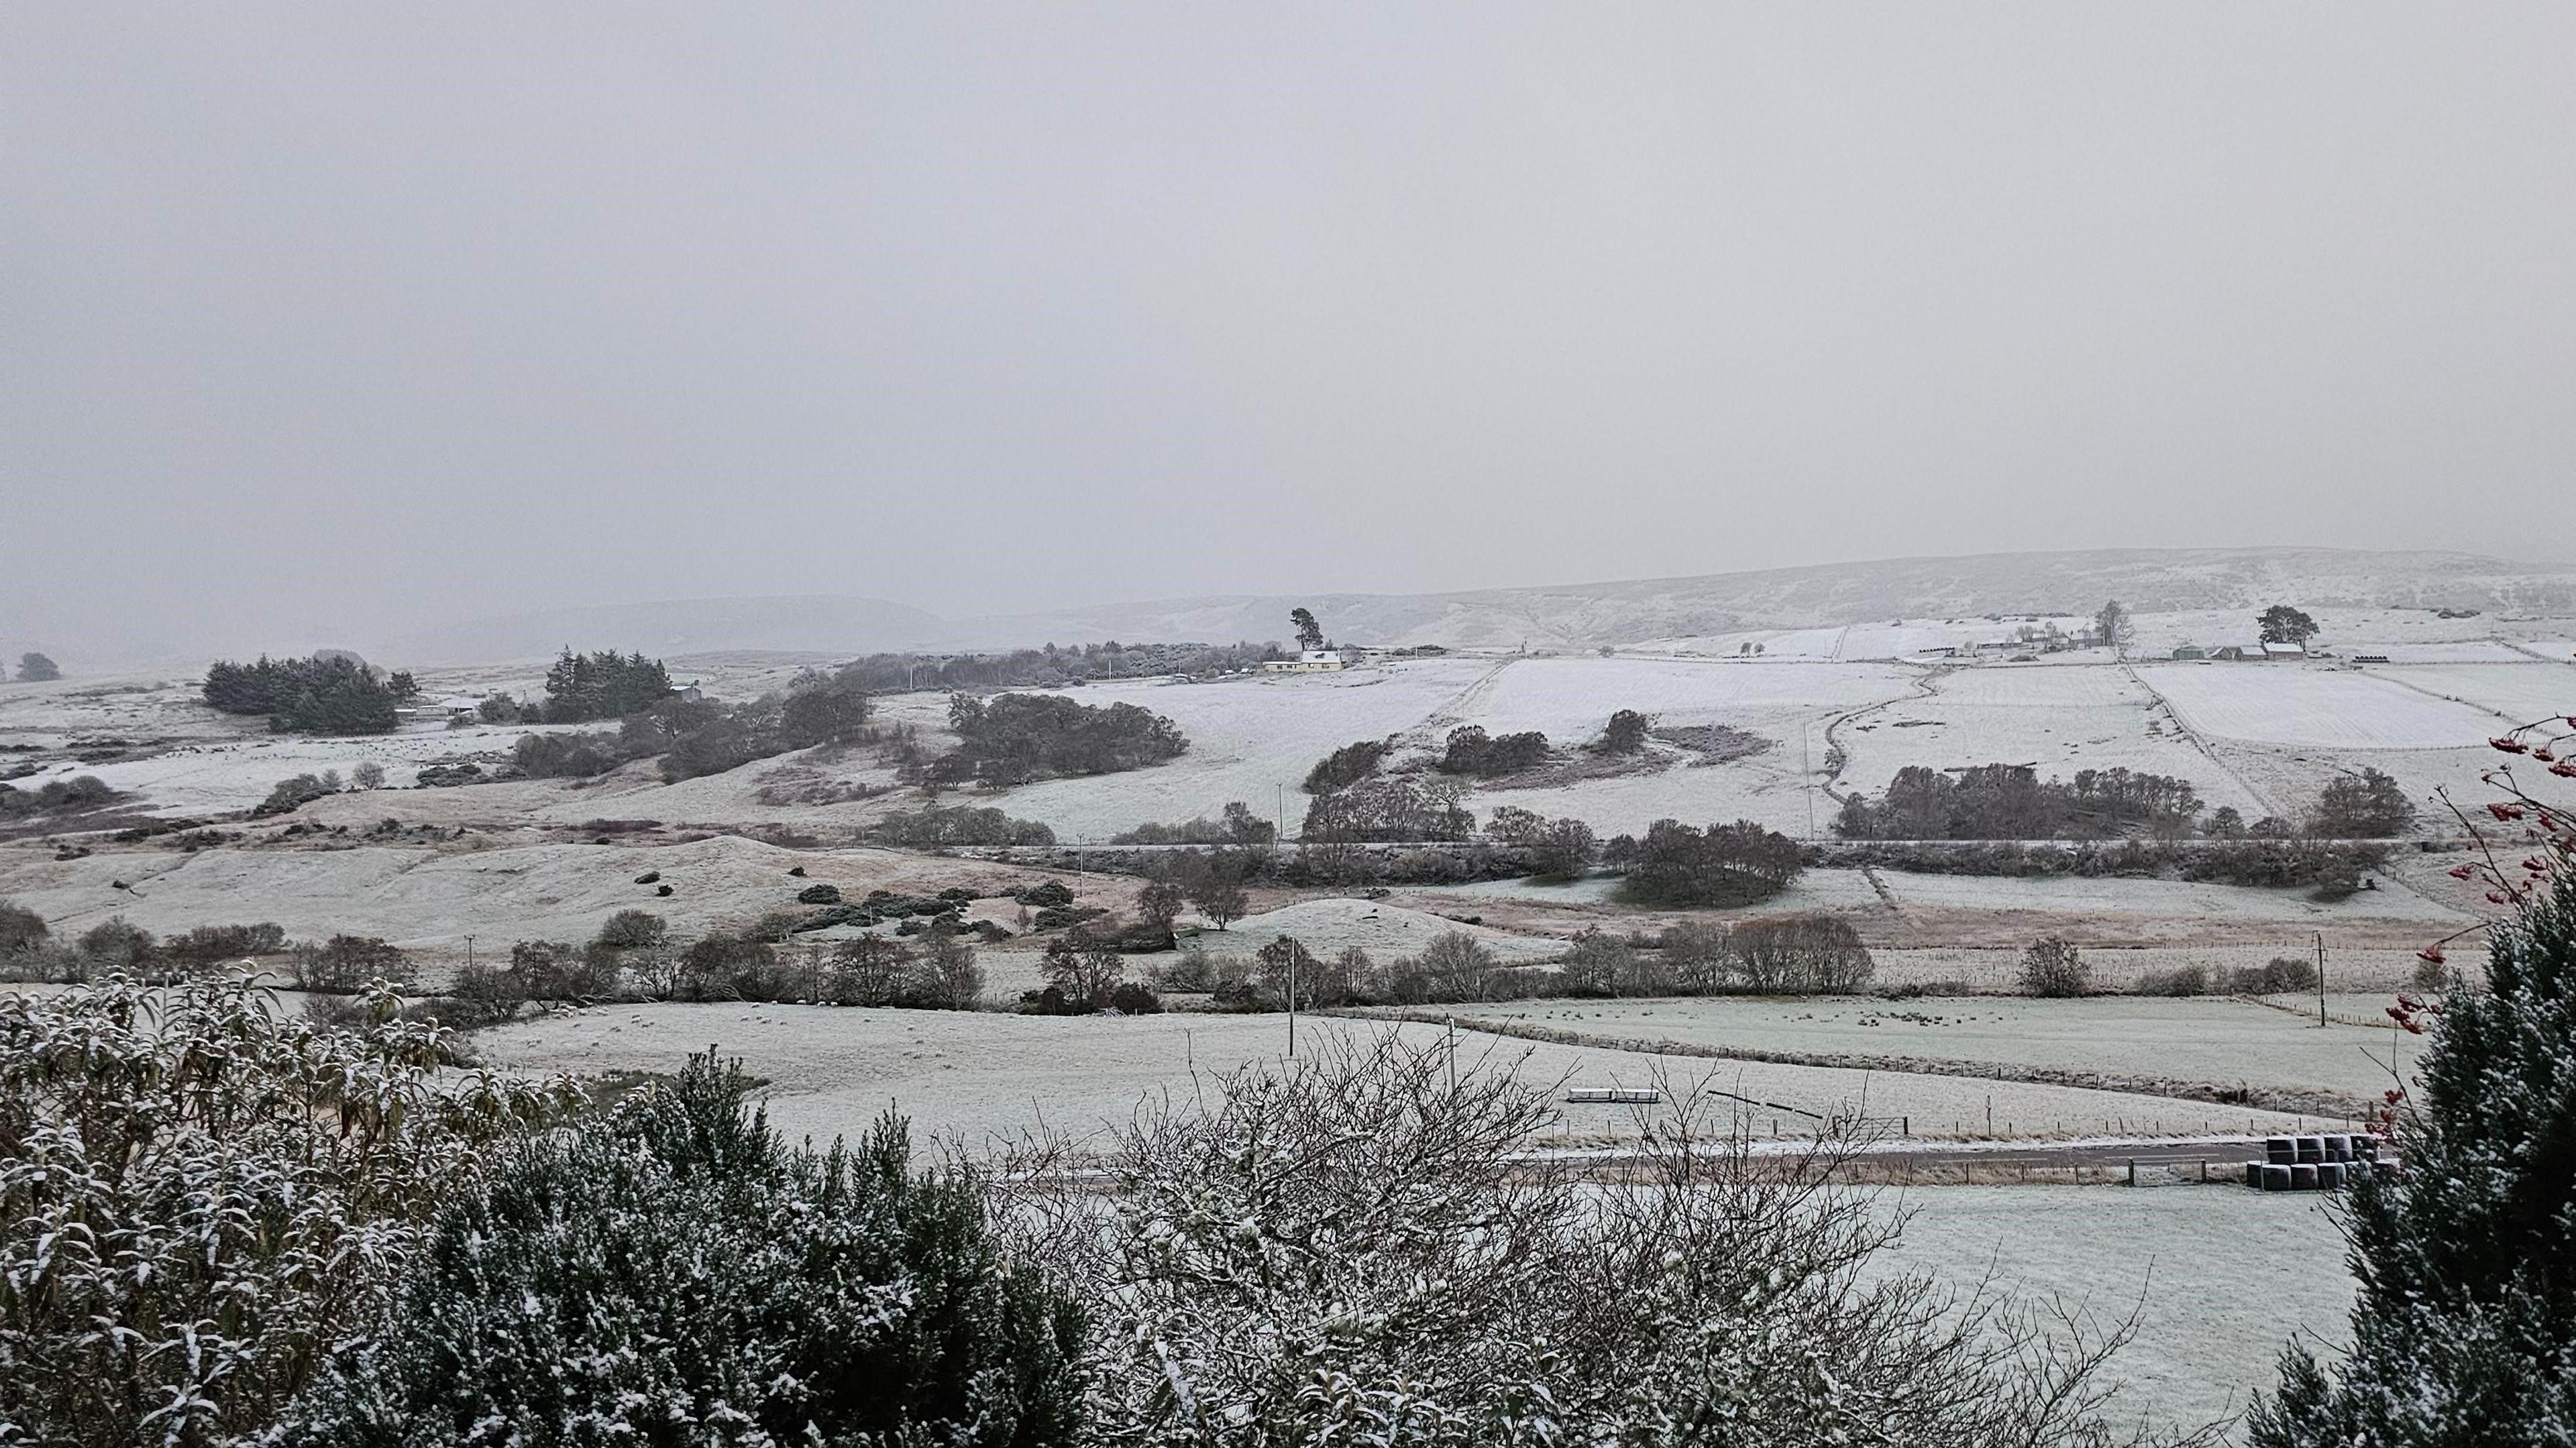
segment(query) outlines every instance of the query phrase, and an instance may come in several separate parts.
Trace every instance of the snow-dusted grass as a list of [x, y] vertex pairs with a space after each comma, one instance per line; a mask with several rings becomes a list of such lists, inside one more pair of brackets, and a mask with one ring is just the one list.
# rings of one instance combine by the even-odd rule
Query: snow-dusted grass
[[1479, 724], [1496, 733], [1538, 728], [1559, 744], [1581, 744], [1597, 736], [1612, 711], [1630, 707], [1655, 716], [1664, 724], [1738, 723], [1747, 711], [1779, 709], [1821, 715], [1905, 694], [1907, 671], [1885, 664], [1761, 661], [1741, 663], [1619, 658], [1540, 658], [1513, 661], [1476, 695], [1461, 722]]
[[119, 790], [139, 791], [154, 814], [181, 815], [246, 809], [258, 804], [280, 780], [299, 774], [337, 771], [345, 780], [359, 763], [373, 762], [385, 768], [388, 787], [411, 786], [423, 766], [466, 760], [481, 760], [487, 769], [508, 755], [517, 738], [530, 732], [551, 732], [571, 726], [478, 726], [453, 730], [433, 725], [411, 727], [391, 734], [348, 738], [270, 735], [224, 743], [188, 745], [144, 759], [81, 767]]
[[1242, 801], [1266, 819], [1284, 808], [1292, 831], [1302, 821], [1306, 800], [1298, 788], [1313, 763], [1340, 746], [1410, 730], [1451, 703], [1496, 666], [1490, 661], [1452, 659], [1374, 666], [1343, 673], [1244, 679], [1201, 685], [1130, 682], [1089, 685], [1066, 694], [1091, 706], [1127, 701], [1171, 718], [1191, 741], [1189, 751], [1169, 764], [1111, 775], [1050, 781], [1014, 789], [989, 800], [1014, 816], [1047, 822], [1065, 840], [1101, 840], [1145, 822], [1217, 816], [1229, 801]]
[[2430, 749], [2476, 744], [2495, 731], [2496, 719], [2487, 710], [2432, 697], [2371, 674], [2310, 664], [2252, 663], [2183, 663], [2144, 667], [2140, 675], [2165, 697], [2188, 726], [2214, 736], [2270, 743], [2346, 749]]
[[[2219, 982], [2237, 968], [2259, 967], [2278, 955], [2312, 958], [2312, 940], [2284, 930], [2281, 938], [2157, 945], [2083, 946], [2095, 990], [2132, 990], [2142, 977], [2197, 966]], [[1873, 986], [1883, 989], [1914, 986], [1945, 993], [2016, 994], [2024, 944], [1874, 949]], [[2413, 948], [2355, 947], [2330, 943], [2328, 975], [2334, 990], [2370, 993], [2356, 998], [2349, 1011], [2339, 1004], [2336, 1011], [2377, 1024], [2398, 990], [2410, 988], [2417, 962]], [[2054, 927], [2070, 935], [2082, 935], [2081, 918], [2025, 922], [2026, 940]], [[2475, 972], [2477, 956], [2454, 948], [2450, 959], [2460, 969]], [[2203, 933], [2187, 925], [2175, 932], [2187, 939]]]
[[2118, 1187], [1946, 1187], [1885, 1193], [1886, 1209], [1914, 1212], [1897, 1245], [1866, 1265], [1872, 1275], [1924, 1270], [1964, 1290], [1992, 1273], [1997, 1286], [2027, 1299], [2087, 1307], [2106, 1322], [2138, 1312], [2136, 1337], [2109, 1370], [2128, 1385], [2113, 1406], [2122, 1422], [2144, 1417], [2161, 1426], [2187, 1428], [2242, 1413], [2253, 1393], [2277, 1386], [2277, 1353], [2294, 1335], [2329, 1350], [2347, 1343], [2353, 1287], [2328, 1199], [2312, 1194], [2265, 1194], [2230, 1185], [2149, 1190]]
[[2034, 912], [2084, 916], [2115, 915], [2218, 922], [2277, 921], [2290, 928], [2325, 928], [2362, 919], [2423, 921], [2434, 927], [2464, 925], [2470, 918], [2393, 883], [2330, 903], [2312, 901], [2306, 891], [2152, 879], [1942, 875], [1880, 870], [1879, 878], [1904, 908]]
[[[552, 844], [460, 851], [388, 846], [329, 849], [221, 849], [189, 854], [162, 851], [102, 853], [66, 862], [23, 848], [0, 853], [0, 893], [46, 916], [56, 934], [71, 934], [118, 914], [159, 934], [211, 923], [274, 921], [298, 939], [340, 932], [378, 936], [408, 948], [455, 949], [471, 931], [489, 952], [518, 939], [587, 940], [617, 909], [640, 908], [662, 915], [683, 935], [749, 921], [772, 909], [790, 908], [799, 888], [833, 882], [854, 899], [879, 886], [906, 892], [979, 878], [992, 886], [1039, 877], [1038, 872], [870, 850], [799, 853], [728, 835], [689, 843], [657, 846]], [[1085, 903], [1124, 906], [1134, 896], [1133, 879], [1078, 876], [1071, 881]], [[670, 898], [632, 880], [649, 869], [675, 888]], [[810, 875], [791, 878], [787, 869], [802, 865]]]
[[2044, 1000], [1981, 996], [1890, 1001], [1838, 998], [1785, 1000], [1736, 998], [1538, 1001], [1456, 1007], [1462, 1019], [1530, 1022], [1607, 1037], [1779, 1051], [1896, 1056], [2102, 1072], [2215, 1083], [2323, 1090], [2368, 1096], [2388, 1088], [2392, 1039], [2401, 1065], [2411, 1063], [2422, 1042], [2387, 1029], [2317, 1024], [2312, 1018], [2229, 998], [2176, 999], [2121, 997]]
[[[1286, 1047], [1287, 1017], [1190, 1014], [1079, 1018], [773, 1005], [639, 1005], [564, 1011], [478, 1035], [478, 1047], [492, 1063], [522, 1069], [669, 1070], [709, 1043], [769, 1080], [772, 1119], [791, 1134], [855, 1135], [890, 1105], [911, 1118], [920, 1134], [951, 1133], [973, 1140], [1047, 1126], [1082, 1137], [1125, 1121], [1152, 1098], [1193, 1090], [1191, 1071], [1281, 1059]], [[2157, 1097], [1927, 1075], [1770, 1065], [1537, 1044], [1460, 1031], [1461, 1068], [1488, 1061], [1542, 1084], [1646, 1084], [1662, 1073], [1678, 1085], [1701, 1082], [1748, 1099], [1758, 1129], [1798, 1133], [1799, 1111], [1909, 1118], [1918, 1136], [1981, 1135], [1990, 1097], [1999, 1135], [2098, 1134], [2108, 1125], [2137, 1134], [2289, 1130], [2294, 1117]], [[1397, 1030], [1428, 1043], [1447, 1039], [1442, 1027], [1300, 1016], [1296, 1027], [1304, 1049], [1326, 1033]], [[1561, 1129], [1577, 1138], [1621, 1135], [1636, 1125], [1625, 1110], [1568, 1105]]]
[[[990, 799], [1013, 815], [1046, 822], [1066, 840], [1101, 840], [1145, 821], [1213, 817], [1230, 801], [1242, 801], [1266, 817], [1283, 810], [1293, 833], [1308, 803], [1297, 786], [1321, 756], [1354, 740], [1403, 735], [1414, 748], [1433, 748], [1450, 728], [1473, 722], [1495, 732], [1540, 728], [1561, 745], [1592, 740], [1616, 708], [1636, 707], [1672, 724], [1724, 722], [1777, 741], [1773, 750], [1733, 764], [1593, 780], [1562, 788], [1482, 792], [1473, 802], [1480, 813], [1502, 804], [1581, 816], [1605, 833], [1637, 830], [1666, 815], [1702, 822], [1748, 817], [1803, 833], [1810, 810], [1797, 778], [1801, 729], [1820, 738], [1825, 718], [1905, 691], [1903, 671], [1886, 665], [1579, 657], [1412, 661], [1331, 674], [1178, 686], [1154, 682], [1095, 684], [1069, 693], [1087, 704], [1128, 701], [1172, 717], [1192, 742], [1183, 758], [1151, 769], [1020, 787]], [[925, 706], [906, 699], [888, 715]]]
[[1417, 955], [1442, 934], [1463, 933], [1479, 940], [1499, 958], [1515, 963], [1549, 959], [1564, 953], [1564, 942], [1515, 935], [1384, 902], [1339, 898], [1303, 901], [1237, 921], [1224, 931], [1204, 930], [1193, 938], [1199, 948], [1212, 957], [1247, 956], [1282, 936], [1294, 938], [1319, 957], [1328, 958], [1356, 946], [1382, 964], [1400, 957]]
[[2119, 767], [2191, 779], [2209, 806], [2230, 805], [2256, 816], [2262, 812], [2254, 798], [2196, 747], [2146, 690], [2109, 662], [2093, 664], [1979, 664], [1941, 673], [1929, 698], [1907, 698], [1854, 720], [1838, 732], [1849, 756], [1842, 778], [1843, 787], [1874, 794], [1907, 765], [1944, 769], [1993, 762], [2034, 764], [2043, 775], [2070, 776], [2082, 769]]
[[2062, 632], [2074, 633], [2090, 622], [2068, 614], [2033, 623], [2018, 617], [2006, 623], [1982, 618], [1875, 621], [1842, 627], [1787, 630], [1758, 630], [1654, 639], [1633, 647], [1640, 652], [1672, 652], [1717, 657], [1739, 657], [1745, 644], [1761, 645], [1761, 659], [1889, 660], [1916, 657], [1934, 649], [2011, 640], [2022, 626], [2044, 627], [2053, 621]]
[[2576, 715], [2576, 666], [2536, 662], [2525, 657], [2520, 662], [2447, 664], [2426, 666], [2368, 666], [2371, 673], [2397, 683], [2432, 692], [2491, 713], [2488, 733], [2499, 733], [2506, 726], [2554, 716]]

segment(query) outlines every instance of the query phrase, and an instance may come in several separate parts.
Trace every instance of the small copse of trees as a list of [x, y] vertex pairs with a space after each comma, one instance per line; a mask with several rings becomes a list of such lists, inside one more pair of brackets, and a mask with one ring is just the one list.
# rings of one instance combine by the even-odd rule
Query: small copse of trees
[[221, 660], [211, 666], [200, 690], [205, 703], [223, 713], [268, 716], [272, 731], [336, 735], [358, 735], [390, 732], [399, 724], [397, 695], [363, 661], [346, 654], [327, 653], [305, 658], [271, 659], [263, 655], [249, 666]]
[[928, 778], [932, 783], [1013, 785], [1049, 778], [1110, 773], [1165, 763], [1186, 751], [1189, 742], [1172, 721], [1128, 702], [1092, 707], [1058, 695], [1006, 693], [987, 699], [958, 694], [950, 699], [949, 722], [961, 743], [931, 766]]
[[1794, 880], [1804, 867], [1798, 843], [1749, 820], [1700, 829], [1667, 819], [1655, 822], [1642, 837], [1621, 835], [1609, 842], [1601, 855], [1606, 863], [1625, 872], [1619, 898], [1633, 904], [1683, 908], [1739, 906], [1770, 898]]

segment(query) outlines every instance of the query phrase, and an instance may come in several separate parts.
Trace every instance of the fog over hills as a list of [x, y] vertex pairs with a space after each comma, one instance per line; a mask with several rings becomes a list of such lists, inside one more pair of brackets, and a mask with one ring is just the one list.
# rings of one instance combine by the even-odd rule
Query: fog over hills
[[738, 649], [849, 655], [880, 650], [969, 650], [1106, 640], [1219, 642], [1283, 638], [1290, 607], [1310, 606], [1337, 640], [1383, 646], [1435, 643], [1456, 647], [1585, 647], [1745, 629], [1827, 626], [1878, 619], [2040, 611], [2086, 611], [2115, 596], [2139, 611], [2255, 607], [2282, 601], [2306, 607], [2466, 607], [2509, 612], [2576, 613], [2576, 566], [2527, 564], [2455, 552], [2246, 548], [2019, 553], [1889, 560], [1674, 578], [1425, 594], [1256, 594], [1114, 603], [1033, 613], [947, 619], [900, 603], [843, 594], [731, 598], [600, 605], [460, 621], [381, 642], [369, 656], [429, 663], [493, 662], [550, 655], [561, 646], [633, 648], [665, 656]]

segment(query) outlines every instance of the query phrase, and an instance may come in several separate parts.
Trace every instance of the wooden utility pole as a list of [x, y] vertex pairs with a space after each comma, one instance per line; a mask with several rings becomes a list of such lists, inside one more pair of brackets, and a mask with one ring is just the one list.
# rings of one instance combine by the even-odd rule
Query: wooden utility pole
[[2322, 935], [2319, 931], [2315, 937], [2319, 1017], [2320, 1028], [2328, 1025], [2326, 994], [2326, 952], [2322, 939]]

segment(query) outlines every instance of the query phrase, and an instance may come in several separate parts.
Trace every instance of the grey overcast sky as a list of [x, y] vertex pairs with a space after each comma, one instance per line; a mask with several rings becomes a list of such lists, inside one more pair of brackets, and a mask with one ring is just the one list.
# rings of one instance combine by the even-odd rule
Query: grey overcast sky
[[2576, 495], [2576, 6], [2459, 4], [640, 4], [14, 4], [0, 11], [0, 609], [0, 630], [199, 637], [327, 619], [369, 634], [422, 614], [721, 594], [870, 593], [953, 614], [1209, 592], [1440, 589], [1692, 573], [1906, 554], [2121, 545], [2453, 546], [2556, 562], [2576, 545], [2487, 501]]

